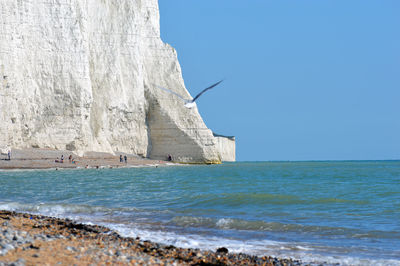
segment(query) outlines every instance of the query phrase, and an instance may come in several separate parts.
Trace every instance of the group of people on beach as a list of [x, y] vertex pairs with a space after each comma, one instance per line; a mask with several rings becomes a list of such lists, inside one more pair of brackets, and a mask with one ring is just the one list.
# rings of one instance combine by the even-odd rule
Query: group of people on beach
[[[64, 163], [64, 155], [61, 155], [61, 156], [60, 160], [57, 156], [57, 159], [54, 161], [57, 163]], [[76, 164], [74, 163], [76, 163], [75, 158], [74, 160], [71, 154], [68, 158], [69, 162], [70, 163]]]
[[[128, 159], [127, 155], [120, 155], [119, 158], [119, 162], [127, 164]], [[55, 159], [55, 163], [64, 163], [64, 155], [61, 155], [61, 158], [57, 157], [57, 159]], [[69, 163], [75, 164], [76, 162], [72, 155], [69, 155], [68, 159], [69, 161]], [[169, 153], [167, 156], [167, 161], [172, 161], [173, 159], [171, 155]], [[92, 168], [88, 165], [86, 165], [85, 168]], [[98, 169], [101, 167], [97, 166], [95, 167]]]
[[125, 155], [124, 154], [123, 158], [121, 154], [119, 159], [121, 163], [123, 162], [127, 163], [127, 156]]

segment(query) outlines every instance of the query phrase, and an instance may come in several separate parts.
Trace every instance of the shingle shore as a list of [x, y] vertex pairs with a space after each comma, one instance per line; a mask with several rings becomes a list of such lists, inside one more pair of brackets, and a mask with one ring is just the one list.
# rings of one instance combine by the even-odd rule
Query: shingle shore
[[223, 247], [214, 252], [195, 249], [186, 249], [144, 241], [139, 238], [125, 238], [105, 227], [93, 225], [78, 224], [68, 219], [64, 219], [6, 211], [0, 211], [0, 265], [36, 265], [40, 264], [57, 265], [153, 265], [305, 265], [298, 261], [287, 259], [279, 259], [266, 256], [260, 257], [243, 254], [236, 254], [230, 253]]

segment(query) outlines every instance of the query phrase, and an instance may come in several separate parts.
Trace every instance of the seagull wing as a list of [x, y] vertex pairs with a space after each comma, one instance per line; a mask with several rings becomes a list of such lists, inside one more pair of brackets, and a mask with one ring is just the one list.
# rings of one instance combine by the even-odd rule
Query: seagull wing
[[216, 86], [220, 84], [223, 80], [220, 81], [214, 84], [200, 92], [197, 96], [193, 98], [192, 102], [193, 102], [197, 99], [205, 92], [208, 90], [209, 90]]
[[188, 100], [184, 98], [180, 95], [177, 93], [173, 91], [163, 87], [157, 86], [159, 88], [170, 93], [175, 95], [184, 101], [186, 102], [184, 103], [188, 102]]

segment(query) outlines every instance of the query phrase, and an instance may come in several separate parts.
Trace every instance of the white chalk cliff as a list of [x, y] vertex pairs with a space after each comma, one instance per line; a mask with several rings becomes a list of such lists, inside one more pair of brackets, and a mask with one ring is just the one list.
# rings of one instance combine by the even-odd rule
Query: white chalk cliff
[[154, 84], [170, 88], [180, 94], [190, 97], [185, 87], [176, 53], [172, 47], [162, 42], [160, 36], [159, 13], [157, 0], [10, 0], [0, 0], [0, 147], [27, 148], [33, 147], [71, 150], [81, 154], [88, 151], [96, 151], [116, 153], [123, 152], [164, 160], [169, 153], [178, 162], [219, 163], [222, 158], [215, 138], [203, 121], [196, 108], [186, 109], [178, 98], [154, 86]]

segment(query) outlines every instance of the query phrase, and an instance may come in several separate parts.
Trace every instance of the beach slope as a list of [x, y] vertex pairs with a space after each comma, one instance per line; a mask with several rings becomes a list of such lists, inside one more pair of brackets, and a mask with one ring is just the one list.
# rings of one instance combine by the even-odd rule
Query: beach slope
[[125, 238], [105, 227], [93, 225], [79, 224], [67, 219], [63, 219], [5, 211], [0, 211], [0, 265], [44, 265], [88, 265], [92, 264], [99, 265], [219, 265], [302, 265], [301, 262], [288, 259], [278, 259], [266, 256], [259, 257], [242, 254], [230, 254], [226, 248], [221, 247], [216, 252], [193, 249], [186, 249], [144, 241], [139, 238]]

